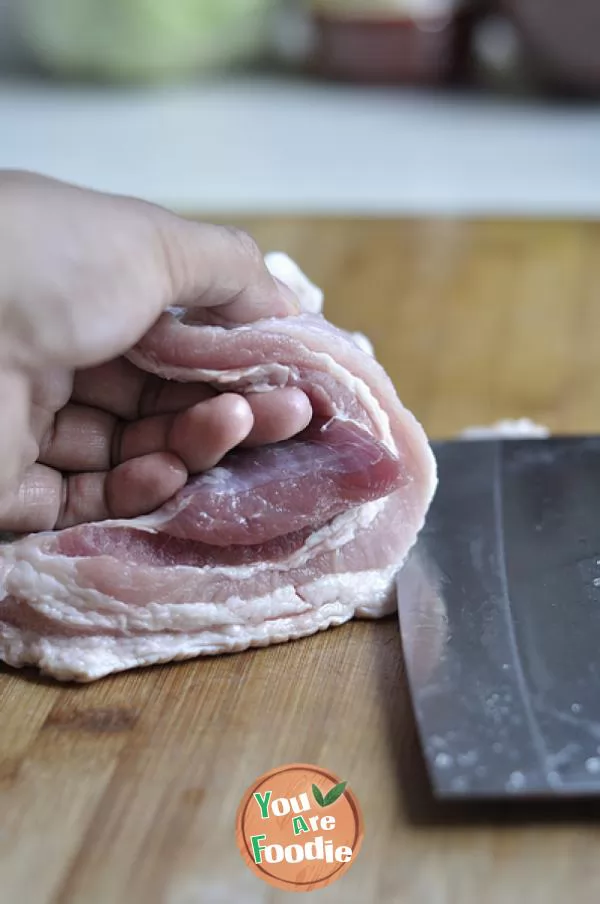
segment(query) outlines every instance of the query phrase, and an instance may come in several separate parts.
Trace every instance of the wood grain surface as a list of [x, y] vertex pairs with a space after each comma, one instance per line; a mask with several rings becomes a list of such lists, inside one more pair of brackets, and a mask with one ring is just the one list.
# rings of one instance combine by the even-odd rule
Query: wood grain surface
[[[318, 900], [343, 904], [476, 904], [594, 902], [600, 900], [598, 805], [440, 807], [431, 799], [418, 749], [405, 685], [398, 628], [393, 618], [381, 623], [354, 623], [293, 644], [221, 658], [149, 669], [103, 680], [91, 686], [62, 686], [5, 668], [0, 674], [0, 903], [13, 904], [274, 904], [290, 898], [252, 877], [235, 847], [235, 812], [244, 790], [256, 776], [280, 764], [301, 760], [316, 763], [349, 780], [362, 805], [367, 833], [355, 866], [338, 883], [314, 894]], [[576, 223], [268, 219], [239, 221], [268, 249], [286, 250], [325, 289], [327, 315], [342, 326], [368, 333], [404, 399], [434, 437], [448, 436], [470, 424], [485, 424], [503, 417], [528, 416], [562, 433], [600, 430], [600, 225]]]

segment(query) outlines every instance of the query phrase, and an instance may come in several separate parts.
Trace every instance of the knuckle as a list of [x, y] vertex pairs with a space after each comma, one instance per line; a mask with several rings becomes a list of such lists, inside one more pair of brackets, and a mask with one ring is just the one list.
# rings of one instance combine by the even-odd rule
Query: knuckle
[[246, 231], [240, 228], [233, 226], [226, 226], [224, 229], [228, 236], [238, 248], [240, 252], [252, 262], [263, 266], [263, 255], [255, 239]]

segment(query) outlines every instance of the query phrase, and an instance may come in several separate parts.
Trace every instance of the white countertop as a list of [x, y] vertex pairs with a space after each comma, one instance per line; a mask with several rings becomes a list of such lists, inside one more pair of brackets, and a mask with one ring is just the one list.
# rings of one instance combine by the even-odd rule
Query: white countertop
[[382, 89], [371, 89], [262, 77], [217, 80], [193, 87], [152, 90], [114, 90], [66, 86], [7, 78], [0, 80], [0, 167], [26, 168], [105, 190], [129, 193], [183, 209], [221, 213], [271, 212], [375, 214], [513, 214], [597, 217], [600, 213], [600, 106], [551, 106], [538, 103]]

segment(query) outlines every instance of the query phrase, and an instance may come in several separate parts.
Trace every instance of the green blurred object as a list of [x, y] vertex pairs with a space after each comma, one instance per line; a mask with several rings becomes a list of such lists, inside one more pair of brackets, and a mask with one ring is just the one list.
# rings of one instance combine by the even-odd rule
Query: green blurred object
[[40, 65], [62, 76], [91, 78], [114, 81], [159, 82], [182, 78], [198, 70], [219, 69], [251, 60], [260, 55], [268, 43], [268, 18], [278, 0], [20, 0], [17, 6], [20, 28], [27, 47]]

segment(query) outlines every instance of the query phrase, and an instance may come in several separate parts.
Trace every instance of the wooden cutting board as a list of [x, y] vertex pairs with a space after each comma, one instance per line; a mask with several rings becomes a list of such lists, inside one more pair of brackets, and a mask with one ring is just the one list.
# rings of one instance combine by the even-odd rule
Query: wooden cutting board
[[[293, 644], [216, 659], [155, 668], [111, 678], [89, 686], [62, 686], [5, 668], [0, 674], [0, 904], [273, 904], [290, 898], [255, 879], [240, 859], [234, 840], [235, 812], [244, 790], [256, 776], [280, 764], [296, 761], [317, 763], [349, 780], [363, 808], [366, 830], [363, 847], [349, 874], [317, 895], [322, 902], [393, 904], [503, 904], [512, 899], [537, 904], [599, 901], [597, 804], [552, 809], [439, 809], [429, 796], [408, 703], [397, 625], [393, 619], [380, 623], [354, 623]], [[576, 223], [263, 219], [239, 221], [268, 249], [286, 250], [326, 292], [327, 316], [346, 328], [367, 332], [405, 401], [435, 438], [450, 435], [470, 424], [486, 424], [499, 418], [527, 416], [563, 433], [600, 430], [600, 225]]]

